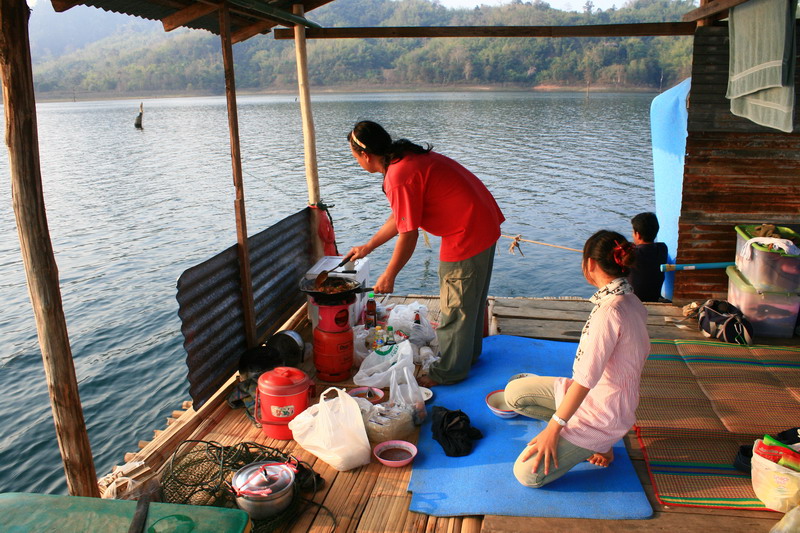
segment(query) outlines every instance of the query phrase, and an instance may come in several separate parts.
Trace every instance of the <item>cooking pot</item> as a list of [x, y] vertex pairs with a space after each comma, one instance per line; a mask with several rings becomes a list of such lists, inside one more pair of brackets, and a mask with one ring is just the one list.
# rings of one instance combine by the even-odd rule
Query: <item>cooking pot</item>
[[297, 366], [303, 361], [305, 348], [305, 343], [300, 334], [293, 330], [287, 329], [275, 333], [266, 343], [266, 347], [275, 349], [283, 358], [283, 364], [280, 366]]
[[291, 504], [294, 493], [295, 470], [290, 464], [271, 461], [262, 461], [249, 464], [237, 471], [232, 478], [231, 483], [238, 507], [248, 513], [252, 520], [261, 520], [271, 517], [283, 511]]
[[303, 278], [300, 282], [300, 290], [312, 296], [318, 304], [329, 305], [334, 304], [347, 303], [354, 300], [356, 294], [374, 291], [374, 289], [361, 287], [360, 282], [350, 279], [335, 277], [329, 277], [322, 285], [321, 287], [317, 287], [314, 279], [309, 279]]

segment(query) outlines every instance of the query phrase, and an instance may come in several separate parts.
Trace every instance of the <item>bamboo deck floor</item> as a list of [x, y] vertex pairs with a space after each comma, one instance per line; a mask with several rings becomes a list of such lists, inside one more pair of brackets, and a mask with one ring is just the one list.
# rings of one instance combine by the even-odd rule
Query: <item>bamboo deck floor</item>
[[[655, 514], [648, 520], [603, 520], [486, 516], [439, 518], [409, 511], [411, 496], [406, 490], [411, 474], [411, 467], [395, 469], [386, 467], [375, 461], [364, 467], [348, 472], [338, 472], [298, 446], [294, 441], [276, 441], [267, 437], [250, 423], [242, 410], [231, 410], [222, 400], [191, 433], [184, 428], [182, 438], [212, 440], [227, 445], [251, 441], [278, 448], [311, 464], [325, 480], [324, 488], [316, 494], [314, 501], [325, 506], [335, 518], [335, 523], [329, 514], [312, 505], [292, 524], [283, 530], [288, 533], [334, 531], [376, 533], [384, 532], [513, 533], [544, 531], [550, 533], [592, 530], [596, 533], [640, 531], [648, 532], [711, 531], [746, 532], [767, 532], [782, 515], [771, 512], [664, 506], [656, 500], [639, 445], [632, 431], [624, 440]], [[553, 340], [576, 341], [592, 305], [587, 300], [561, 299], [495, 298], [490, 302], [490, 334], [509, 334]], [[681, 329], [673, 324], [682, 318], [680, 308], [667, 304], [647, 304], [650, 317], [648, 324], [651, 338], [686, 339], [702, 339], [695, 328]], [[439, 312], [437, 296], [388, 297], [384, 303], [401, 303], [417, 301], [428, 306], [431, 320], [436, 322]], [[320, 393], [328, 384], [318, 382], [317, 389]], [[334, 385], [349, 386], [353, 384], [346, 382]], [[144, 443], [143, 453], [151, 446]]]

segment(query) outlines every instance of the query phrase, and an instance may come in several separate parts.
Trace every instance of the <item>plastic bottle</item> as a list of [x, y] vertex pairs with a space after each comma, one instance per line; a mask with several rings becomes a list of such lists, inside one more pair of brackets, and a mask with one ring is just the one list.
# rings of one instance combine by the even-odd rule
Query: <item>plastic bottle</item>
[[396, 344], [395, 336], [394, 333], [393, 326], [388, 326], [386, 331], [385, 344], [387, 345], [391, 345]]
[[367, 329], [377, 326], [377, 305], [374, 296], [374, 292], [369, 292], [367, 298], [365, 309], [365, 314], [364, 324]]
[[381, 326], [376, 326], [375, 329], [374, 339], [373, 346], [373, 350], [376, 350], [377, 348], [382, 347], [385, 343], [384, 334], [383, 330]]
[[421, 347], [425, 342], [421, 321], [419, 312], [415, 313], [414, 321], [411, 328], [411, 332], [409, 338], [411, 342], [416, 344]]

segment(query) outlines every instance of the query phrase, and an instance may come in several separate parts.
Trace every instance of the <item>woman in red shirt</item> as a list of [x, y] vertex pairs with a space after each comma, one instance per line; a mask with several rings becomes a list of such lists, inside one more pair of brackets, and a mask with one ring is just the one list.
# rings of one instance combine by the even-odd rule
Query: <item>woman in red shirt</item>
[[494, 198], [485, 186], [474, 174], [452, 159], [404, 139], [394, 141], [382, 126], [372, 121], [363, 121], [356, 124], [348, 136], [352, 153], [363, 169], [371, 173], [383, 173], [383, 187], [392, 211], [385, 223], [366, 244], [352, 248], [348, 253], [353, 260], [365, 256], [394, 237], [398, 236], [390, 262], [374, 284], [375, 292], [393, 293], [395, 279], [415, 250], [420, 228], [441, 238], [439, 275], [441, 314], [437, 335], [440, 347], [440, 360], [431, 366], [428, 375], [420, 378], [420, 385], [427, 386], [455, 383], [464, 379], [482, 351], [483, 318], [491, 275], [495, 246], [504, 218]]

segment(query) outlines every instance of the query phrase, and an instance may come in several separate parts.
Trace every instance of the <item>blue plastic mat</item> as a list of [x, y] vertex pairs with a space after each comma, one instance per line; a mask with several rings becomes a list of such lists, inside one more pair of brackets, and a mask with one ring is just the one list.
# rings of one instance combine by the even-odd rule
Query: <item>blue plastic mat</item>
[[522, 486], [513, 475], [513, 465], [522, 448], [545, 426], [543, 422], [520, 416], [504, 420], [491, 413], [485, 404], [485, 395], [491, 391], [504, 388], [509, 378], [516, 373], [527, 372], [543, 375], [570, 376], [577, 343], [546, 341], [501, 335], [485, 338], [483, 353], [466, 381], [456, 385], [435, 387], [433, 397], [428, 406], [438, 405], [452, 410], [461, 409], [470, 417], [472, 425], [482, 431], [484, 438], [477, 441], [471, 454], [464, 457], [447, 457], [440, 444], [431, 437], [430, 415], [421, 428], [418, 444], [419, 453], [414, 462], [408, 490], [413, 492], [410, 510], [435, 516], [492, 515], [607, 519], [643, 519], [652, 516], [652, 510], [623, 443], [619, 442], [614, 448], [615, 459], [607, 469], [584, 463], [574, 468], [562, 478], [543, 488], [535, 489]]

